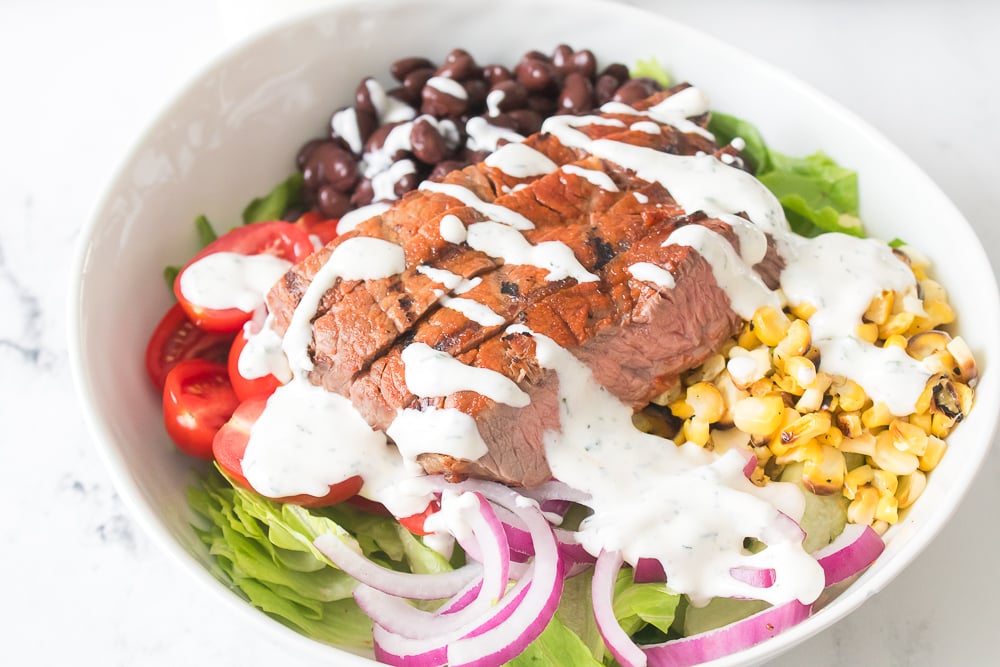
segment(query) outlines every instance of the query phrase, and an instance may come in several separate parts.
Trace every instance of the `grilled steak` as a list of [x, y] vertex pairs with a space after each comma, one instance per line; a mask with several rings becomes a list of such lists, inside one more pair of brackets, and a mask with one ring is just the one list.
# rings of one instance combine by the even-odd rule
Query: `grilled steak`
[[[414, 191], [385, 213], [365, 222], [292, 269], [269, 294], [268, 301], [279, 331], [285, 327], [309, 282], [339, 242], [359, 235], [380, 238], [403, 246], [407, 267], [403, 273], [383, 280], [341, 281], [325, 294], [315, 320], [310, 381], [347, 396], [373, 427], [385, 430], [402, 408], [452, 407], [474, 416], [489, 453], [474, 462], [428, 452], [418, 459], [428, 472], [443, 472], [455, 478], [471, 475], [531, 487], [550, 478], [542, 443], [545, 430], [558, 428], [556, 376], [537, 367], [531, 336], [503, 333], [511, 323], [522, 323], [567, 348], [590, 368], [597, 382], [623, 401], [638, 408], [673, 384], [681, 373], [708, 358], [741, 325], [724, 292], [716, 285], [710, 265], [689, 246], [662, 245], [672, 231], [685, 224], [701, 224], [722, 234], [738, 249], [738, 239], [726, 223], [700, 215], [688, 216], [661, 186], [644, 182], [620, 167], [561, 145], [553, 136], [539, 134], [524, 142], [560, 165], [570, 164], [611, 177], [615, 188], [601, 187], [578, 171], [560, 171], [537, 178], [516, 179], [483, 163], [448, 175], [444, 182], [466, 188], [483, 201], [498, 204], [529, 219], [535, 226], [521, 233], [533, 245], [557, 240], [570, 248], [579, 264], [597, 279], [584, 283], [571, 278], [547, 280], [548, 270], [526, 264], [506, 264], [466, 245], [450, 243], [441, 237], [440, 219], [454, 214], [467, 226], [489, 218], [444, 192]], [[437, 398], [416, 398], [405, 385], [402, 352], [411, 342], [425, 343], [469, 365], [496, 371], [514, 380], [532, 399], [526, 408], [512, 408], [470, 391]], [[598, 124], [578, 128], [592, 138], [604, 137], [682, 155], [716, 148], [700, 135], [686, 135], [665, 124], [658, 134]], [[421, 265], [480, 281], [461, 295], [487, 307], [498, 317], [484, 325], [440, 303], [445, 288]], [[638, 262], [651, 262], [670, 271], [677, 286], [665, 290], [632, 277], [627, 267]], [[780, 259], [772, 248], [761, 264], [760, 274], [771, 280], [780, 270]], [[607, 114], [628, 126], [636, 116]], [[664, 98], [662, 94], [642, 103], [646, 107]]]

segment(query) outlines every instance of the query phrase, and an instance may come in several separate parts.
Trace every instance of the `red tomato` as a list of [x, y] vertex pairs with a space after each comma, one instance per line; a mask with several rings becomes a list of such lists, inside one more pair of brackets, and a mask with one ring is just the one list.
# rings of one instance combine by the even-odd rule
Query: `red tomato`
[[209, 255], [219, 252], [231, 252], [247, 255], [270, 254], [295, 263], [312, 253], [314, 249], [308, 234], [294, 224], [282, 221], [274, 221], [249, 224], [236, 228], [214, 241], [194, 257], [180, 272], [174, 282], [174, 294], [187, 315], [198, 327], [206, 331], [220, 333], [236, 332], [251, 317], [252, 313], [233, 308], [225, 309], [204, 308], [187, 300], [180, 291], [181, 277], [191, 264]]
[[317, 212], [310, 211], [303, 214], [294, 224], [311, 236], [316, 236], [319, 240], [321, 244], [325, 245], [337, 237], [337, 225], [340, 219], [327, 219]]
[[[215, 458], [222, 469], [239, 483], [248, 488], [252, 488], [242, 472], [242, 461], [249, 439], [251, 427], [263, 411], [267, 400], [261, 397], [242, 402], [236, 409], [231, 418], [216, 434], [212, 447]], [[331, 485], [327, 494], [321, 497], [304, 494], [275, 498], [274, 500], [300, 505], [306, 507], [319, 507], [336, 504], [355, 496], [360, 490], [363, 484], [362, 477], [352, 476], [344, 481]]]
[[239, 357], [247, 343], [247, 339], [244, 332], [240, 331], [235, 335], [228, 357], [228, 368], [229, 378], [235, 392], [240, 401], [245, 401], [252, 398], [267, 398], [281, 383], [272, 374], [260, 378], [250, 379], [244, 378], [240, 373], [238, 367]]
[[182, 451], [195, 457], [211, 460], [213, 439], [218, 431], [229, 419], [239, 402], [229, 382], [227, 369], [225, 365], [200, 359], [190, 359], [178, 363], [166, 376], [163, 398], [164, 421], [167, 432]]
[[427, 518], [440, 510], [440, 504], [436, 501], [432, 501], [423, 512], [406, 517], [397, 519], [401, 525], [406, 528], [412, 533], [423, 536], [431, 534], [431, 531], [424, 530], [424, 524]]
[[152, 382], [157, 388], [162, 389], [168, 372], [178, 363], [185, 360], [198, 358], [216, 362], [224, 362], [232, 343], [232, 337], [227, 334], [208, 333], [197, 328], [186, 316], [180, 305], [175, 304], [166, 313], [156, 328], [147, 345], [145, 360], [147, 372]]

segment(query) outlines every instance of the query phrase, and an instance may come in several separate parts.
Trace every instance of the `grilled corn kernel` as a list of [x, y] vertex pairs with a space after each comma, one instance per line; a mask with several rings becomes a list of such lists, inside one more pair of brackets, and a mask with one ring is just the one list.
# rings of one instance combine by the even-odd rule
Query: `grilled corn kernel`
[[864, 525], [869, 525], [873, 522], [879, 503], [880, 497], [877, 491], [870, 487], [864, 487], [859, 490], [857, 495], [850, 504], [847, 511], [848, 520], [852, 523]]
[[807, 302], [804, 302], [790, 307], [790, 310], [795, 317], [805, 320], [808, 320], [817, 310], [815, 306]]
[[773, 395], [744, 398], [737, 403], [734, 409], [734, 423], [737, 428], [754, 436], [766, 437], [779, 428], [785, 408], [781, 397]]
[[783, 455], [797, 443], [787, 443], [782, 441], [782, 430], [789, 426], [799, 419], [801, 415], [795, 410], [786, 406], [782, 414], [780, 423], [778, 428], [767, 440], [767, 447], [776, 455]]
[[874, 516], [876, 520], [885, 522], [889, 524], [894, 524], [898, 522], [898, 501], [894, 495], [881, 495], [877, 504]]
[[885, 430], [877, 435], [874, 451], [870, 456], [876, 465], [883, 470], [899, 475], [905, 475], [910, 474], [918, 468], [919, 460], [917, 456], [900, 450], [895, 447], [891, 433]]
[[890, 526], [888, 522], [880, 520], [872, 521], [871, 527], [878, 535], [882, 536], [886, 533]]
[[847, 498], [852, 500], [856, 497], [859, 490], [863, 488], [871, 485], [874, 480], [874, 470], [868, 465], [862, 465], [848, 472], [845, 476], [843, 493]]
[[895, 300], [895, 293], [888, 290], [883, 290], [880, 294], [873, 298], [868, 307], [863, 315], [863, 321], [880, 325], [884, 324], [889, 318], [892, 312]]
[[694, 414], [694, 408], [684, 399], [679, 399], [670, 403], [667, 407], [674, 416], [680, 419], [690, 419]]
[[896, 496], [899, 509], [904, 509], [910, 506], [923, 493], [927, 483], [925, 474], [922, 471], [918, 470], [909, 475], [900, 477], [896, 492]]
[[715, 378], [714, 385], [722, 397], [725, 409], [718, 423], [728, 426], [733, 425], [733, 417], [736, 403], [743, 398], [748, 397], [748, 393], [738, 388], [734, 383], [731, 376], [728, 371], [724, 371]]
[[883, 339], [893, 335], [902, 334], [906, 332], [914, 322], [915, 317], [913, 313], [905, 312], [899, 312], [890, 316], [886, 322], [879, 326], [879, 337]]
[[820, 373], [816, 374], [812, 382], [808, 385], [803, 393], [801, 398], [796, 404], [796, 409], [802, 412], [813, 411], [819, 410], [823, 404], [824, 397], [826, 392], [832, 383], [832, 376], [826, 373]]
[[752, 397], [761, 397], [773, 394], [775, 391], [775, 386], [773, 381], [769, 378], [760, 378], [752, 383], [746, 388]]
[[699, 382], [687, 388], [685, 403], [692, 408], [694, 418], [707, 424], [718, 421], [724, 413], [725, 407], [721, 394], [715, 386], [706, 382]]
[[[836, 421], [838, 426], [845, 436], [849, 438], [856, 438], [862, 435], [863, 431], [863, 427], [859, 413], [855, 411], [851, 412], [841, 412], [836, 415]], [[843, 405], [841, 401], [841, 409]]]
[[785, 335], [775, 347], [774, 353], [776, 358], [781, 359], [804, 355], [809, 349], [811, 345], [811, 332], [809, 326], [805, 320], [797, 319], [792, 321], [788, 327]]
[[908, 354], [912, 357], [918, 360], [922, 360], [929, 356], [946, 348], [951, 339], [949, 335], [945, 332], [939, 331], [928, 331], [911, 336], [908, 340], [906, 348]]
[[918, 397], [914, 407], [914, 414], [920, 415], [929, 413], [933, 399], [933, 393], [939, 378], [931, 378], [926, 384], [924, 389]]
[[798, 383], [794, 376], [786, 374], [776, 374], [771, 378], [776, 387], [781, 391], [792, 396], [801, 396], [805, 389]]
[[940, 438], [931, 436], [928, 440], [927, 446], [923, 454], [919, 459], [919, 469], [925, 472], [933, 470], [940, 462], [947, 448], [946, 442]]
[[875, 451], [876, 441], [875, 436], [868, 432], [864, 432], [857, 437], [847, 438], [842, 441], [840, 448], [843, 452], [861, 454], [867, 456], [873, 456]]
[[778, 309], [770, 306], [762, 306], [755, 311], [752, 317], [753, 330], [758, 339], [764, 344], [770, 347], [776, 346], [786, 335], [791, 324], [786, 315]]
[[707, 444], [709, 440], [710, 428], [708, 422], [702, 420], [695, 417], [684, 422], [683, 429], [683, 434], [686, 441], [691, 442], [703, 447]]
[[934, 353], [927, 356], [923, 359], [923, 363], [926, 370], [936, 375], [951, 375], [955, 373], [957, 363], [950, 353], [946, 349]]
[[715, 354], [704, 361], [700, 367], [699, 367], [686, 378], [687, 383], [693, 385], [702, 382], [712, 382], [726, 367], [726, 358], [721, 354]]
[[955, 419], [939, 413], [932, 415], [931, 427], [929, 433], [934, 436], [940, 438], [944, 438], [949, 435], [956, 421]]
[[821, 445], [839, 448], [844, 438], [843, 432], [836, 426], [831, 426], [831, 428], [824, 434], [817, 437], [817, 440]]
[[871, 485], [879, 491], [880, 495], [892, 495], [896, 493], [898, 486], [898, 476], [885, 470], [879, 469], [874, 469], [872, 473], [872, 480]]
[[959, 405], [961, 412], [962, 418], [968, 415], [972, 408], [974, 400], [974, 392], [968, 385], [961, 382], [955, 382], [954, 387], [959, 399]]
[[884, 348], [897, 347], [905, 350], [907, 342], [907, 340], [902, 334], [892, 334], [885, 338], [883, 345]]
[[955, 320], [954, 312], [948, 302], [943, 300], [935, 300], [927, 301], [925, 298], [924, 309], [927, 314], [927, 319], [934, 323], [934, 327], [944, 324], [950, 324]]
[[884, 402], [875, 402], [872, 407], [864, 411], [861, 416], [862, 422], [867, 429], [874, 429], [883, 426], [888, 426], [894, 417]]
[[855, 335], [860, 339], [872, 344], [877, 342], [879, 335], [879, 328], [877, 324], [873, 323], [863, 323], [855, 327]]
[[817, 375], [816, 369], [814, 363], [809, 359], [803, 356], [793, 356], [786, 359], [784, 363], [784, 368], [786, 373], [794, 378], [797, 383], [802, 387], [807, 387], [816, 379]]
[[794, 462], [803, 462], [811, 460], [819, 460], [821, 453], [821, 449], [818, 443], [814, 440], [807, 440], [793, 446], [789, 447], [782, 453], [775, 456], [775, 462], [780, 465], [785, 465]]
[[761, 341], [757, 336], [751, 322], [746, 322], [737, 339], [738, 346], [748, 350], [755, 348], [760, 345]]
[[712, 428], [710, 432], [710, 440], [716, 453], [721, 455], [732, 449], [740, 450], [745, 452], [750, 449], [750, 436], [736, 428]]
[[976, 385], [978, 378], [978, 371], [975, 359], [969, 347], [962, 337], [958, 336], [951, 340], [947, 345], [947, 349], [950, 353], [955, 361], [955, 365], [953, 372], [961, 381], [972, 387]]
[[928, 436], [926, 432], [918, 426], [900, 419], [894, 419], [889, 426], [889, 431], [894, 445], [898, 450], [919, 456], [922, 456], [927, 446]]
[[817, 445], [817, 457], [805, 459], [803, 468], [802, 479], [804, 486], [817, 495], [832, 495], [841, 491], [844, 484], [846, 473], [846, 464], [842, 452], [828, 445]]
[[913, 414], [908, 417], [908, 421], [922, 430], [926, 433], [929, 432], [932, 426], [932, 415], [928, 413], [923, 414]]
[[861, 410], [867, 402], [867, 396], [861, 386], [852, 380], [838, 378], [830, 385], [831, 392], [838, 396], [839, 402], [841, 409], [848, 412]]
[[831, 415], [827, 412], [823, 411], [804, 415], [782, 429], [780, 437], [782, 442], [787, 445], [812, 439], [824, 434], [831, 428]]

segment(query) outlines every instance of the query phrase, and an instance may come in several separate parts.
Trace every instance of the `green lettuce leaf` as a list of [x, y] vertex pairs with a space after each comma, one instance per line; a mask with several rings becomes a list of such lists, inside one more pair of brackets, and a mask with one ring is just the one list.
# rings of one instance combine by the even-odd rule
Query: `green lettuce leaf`
[[858, 215], [858, 185], [856, 172], [841, 167], [822, 151], [803, 158], [788, 157], [770, 150], [771, 170], [758, 174], [758, 179], [778, 197], [795, 231], [806, 236], [813, 236], [825, 232], [838, 232], [863, 237], [864, 233]]
[[281, 219], [289, 209], [301, 204], [303, 200], [303, 179], [301, 174], [296, 172], [284, 181], [280, 183], [265, 196], [253, 199], [245, 208], [242, 215], [244, 224]]
[[639, 59], [630, 71], [630, 75], [635, 78], [642, 77], [649, 78], [654, 80], [661, 84], [665, 89], [672, 85], [672, 78], [663, 65], [662, 66], [654, 56], [646, 60]]
[[745, 148], [741, 152], [748, 160], [755, 174], [760, 174], [769, 171], [772, 167], [769, 149], [755, 126], [748, 122], [733, 116], [713, 111], [710, 116], [708, 128], [715, 136], [719, 147], [729, 144], [733, 139], [740, 138], [745, 142]]
[[613, 606], [615, 615], [625, 630], [630, 636], [649, 624], [666, 635], [674, 621], [675, 612], [681, 596], [663, 583], [647, 583], [637, 584], [633, 582], [633, 571], [627, 567], [620, 571], [616, 581]]
[[540, 636], [519, 655], [508, 663], [509, 667], [532, 667], [569, 665], [587, 667], [602, 667], [603, 662], [596, 660], [587, 646], [579, 637], [562, 622], [557, 612]]

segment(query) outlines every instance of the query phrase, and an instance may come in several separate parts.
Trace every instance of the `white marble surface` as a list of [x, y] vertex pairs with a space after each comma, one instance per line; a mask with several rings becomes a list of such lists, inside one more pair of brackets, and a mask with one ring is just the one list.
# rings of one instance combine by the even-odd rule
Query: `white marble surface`
[[[0, 357], [2, 437], [0, 443], [3, 597], [0, 613], [4, 665], [174, 665], [178, 664], [263, 665], [290, 661], [284, 649], [265, 638], [246, 636], [248, 631], [158, 552], [140, 531], [115, 493], [86, 431], [70, 381], [65, 334], [67, 273], [79, 230], [124, 151], [160, 106], [200, 64], [264, 14], [233, 14], [235, 2], [132, 3], [120, 0], [86, 3], [6, 0], [0, 4], [0, 203]], [[999, 41], [1000, 5], [989, 0], [804, 2], [790, 0], [653, 2], [636, 2], [723, 37], [790, 71], [862, 115], [911, 155], [945, 190], [976, 228], [996, 266], [1000, 266], [1000, 132]], [[778, 665], [992, 665], [1000, 581], [995, 572], [1000, 535], [995, 529], [1000, 497], [1000, 459], [995, 450], [953, 522], [907, 572], [850, 618], [777, 660]]]

